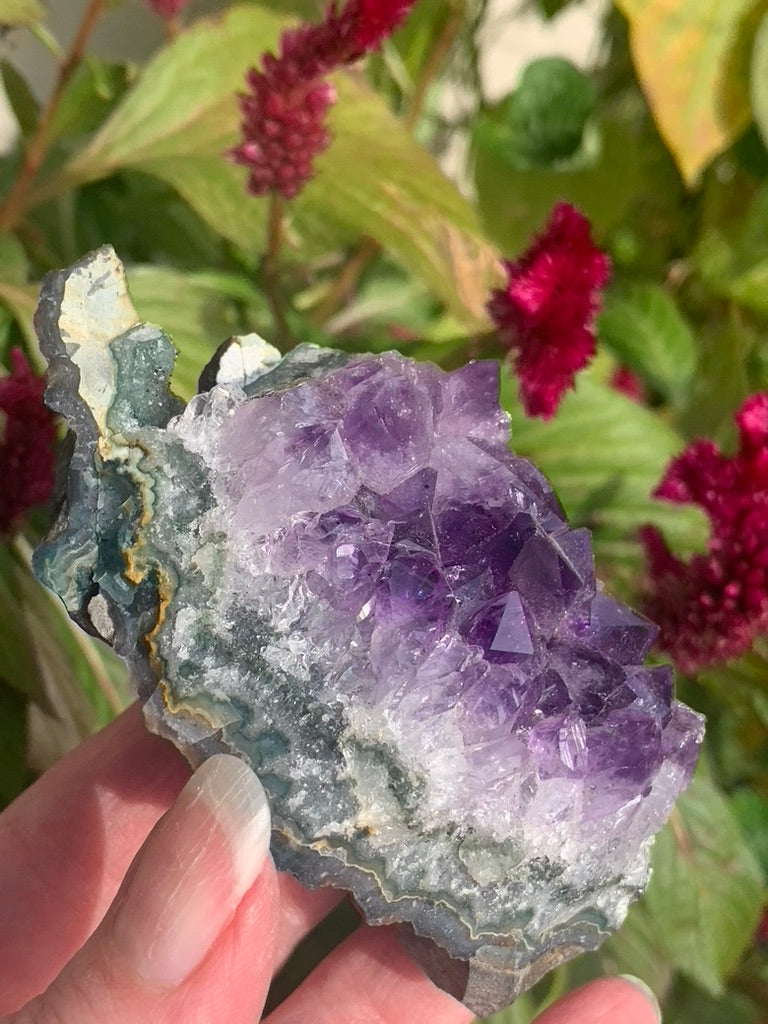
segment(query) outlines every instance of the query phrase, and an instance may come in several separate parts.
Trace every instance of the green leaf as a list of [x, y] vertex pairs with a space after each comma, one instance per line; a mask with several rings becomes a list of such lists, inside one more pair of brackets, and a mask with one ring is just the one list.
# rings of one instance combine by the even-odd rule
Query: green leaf
[[757, 992], [757, 1002], [738, 992], [728, 992], [717, 998], [693, 985], [677, 984], [671, 998], [664, 1003], [664, 1024], [744, 1024], [765, 1024], [764, 1001]]
[[15, 690], [7, 686], [0, 676], [0, 811], [24, 789], [27, 782], [26, 750], [27, 744], [27, 700]]
[[765, 145], [768, 146], [768, 13], [763, 18], [755, 35], [751, 71], [751, 95], [753, 115]]
[[597, 955], [602, 967], [600, 974], [613, 974], [630, 973], [640, 978], [656, 993], [668, 990], [673, 970], [665, 954], [659, 947], [655, 925], [642, 898], [631, 906], [627, 917], [618, 932], [609, 938], [600, 949]]
[[763, 316], [768, 316], [768, 294], [766, 290], [768, 275], [768, 185], [762, 183], [736, 221], [725, 225], [716, 220], [705, 231], [694, 253], [695, 262], [707, 286], [717, 295], [732, 299], [745, 308]]
[[138, 165], [143, 172], [151, 175], [170, 185], [210, 228], [236, 247], [254, 262], [257, 254], [265, 248], [267, 214], [267, 201], [254, 199], [246, 194], [242, 170], [227, 163], [220, 154], [213, 156], [170, 158], [159, 160], [147, 160]]
[[753, 789], [743, 788], [733, 793], [730, 799], [731, 808], [750, 847], [762, 870], [764, 878], [768, 884], [768, 796]]
[[3, 681], [49, 714], [66, 714], [73, 722], [77, 735], [84, 737], [108, 721], [128, 703], [128, 690], [124, 670], [107, 648], [88, 637], [70, 621], [59, 601], [43, 588], [32, 575], [28, 560], [31, 552], [22, 537], [17, 537], [13, 545], [0, 544], [0, 660]]
[[14, 114], [19, 124], [20, 130], [25, 137], [31, 134], [37, 125], [39, 117], [39, 104], [27, 81], [9, 61], [3, 61], [1, 66], [3, 86]]
[[37, 305], [38, 289], [35, 285], [23, 286], [6, 282], [0, 280], [0, 304], [4, 305], [17, 322], [27, 342], [27, 349], [37, 368], [42, 370], [43, 366], [39, 351], [37, 337], [33, 326], [32, 319]]
[[616, 4], [629, 20], [631, 53], [642, 87], [660, 130], [670, 148], [687, 183], [692, 185], [712, 158], [726, 149], [748, 124], [750, 119], [748, 68], [743, 42], [743, 21], [756, 6], [755, 0], [617, 0]]
[[257, 62], [262, 52], [273, 49], [287, 20], [254, 5], [233, 7], [222, 16], [198, 21], [148, 63], [136, 83], [87, 147], [70, 162], [64, 173], [73, 182], [96, 180], [122, 167], [139, 167], [165, 159], [212, 157], [222, 158], [235, 139], [240, 116], [235, 94], [243, 89], [245, 72]]
[[110, 64], [94, 56], [88, 56], [77, 68], [74, 75], [68, 83], [50, 125], [49, 136], [51, 140], [62, 138], [70, 142], [78, 137], [91, 133], [101, 125], [128, 87], [131, 74], [130, 69], [124, 65]]
[[689, 382], [696, 364], [695, 338], [672, 298], [661, 286], [650, 283], [640, 283], [609, 290], [605, 296], [604, 307], [597, 324], [599, 339], [611, 349], [618, 359], [633, 369], [668, 398], [678, 397]]
[[25, 286], [28, 279], [29, 263], [25, 250], [15, 237], [10, 235], [0, 235], [0, 280], [14, 286]]
[[656, 839], [651, 856], [652, 876], [644, 899], [655, 927], [658, 945], [680, 971], [711, 994], [716, 995], [723, 991], [726, 978], [739, 962], [740, 956], [751, 940], [761, 911], [762, 893], [761, 873], [740, 831], [723, 794], [708, 780], [698, 777], [678, 802], [669, 822]]
[[524, 69], [518, 88], [495, 107], [479, 114], [474, 127], [475, 144], [491, 147], [501, 159], [517, 169], [548, 167], [575, 156], [582, 144], [585, 127], [596, 106], [597, 92], [592, 79], [570, 62], [562, 58], [548, 57], [533, 61]]
[[[757, 648], [724, 665], [716, 665], [705, 668], [699, 672], [698, 679], [718, 700], [721, 711], [730, 708], [734, 709], [743, 722], [760, 723], [764, 730], [768, 730], [768, 663]], [[739, 749], [738, 754], [741, 761], [741, 771], [745, 769], [743, 749]]]
[[168, 332], [178, 350], [172, 383], [178, 394], [188, 400], [197, 391], [197, 381], [201, 371], [223, 340], [250, 328], [240, 308], [245, 305], [253, 314], [267, 310], [261, 294], [244, 278], [217, 272], [183, 273], [167, 268], [134, 265], [127, 270], [131, 293], [136, 310], [143, 319], [159, 325]]
[[747, 362], [756, 339], [755, 331], [750, 325], [740, 322], [740, 318], [733, 316], [723, 324], [714, 319], [712, 325], [704, 324], [699, 328], [697, 339], [699, 352], [697, 372], [688, 391], [685, 403], [678, 416], [678, 425], [689, 438], [707, 437], [728, 448], [735, 439], [734, 413], [752, 390], [747, 371]]
[[[38, 197], [130, 167], [157, 176], [173, 186], [209, 225], [245, 252], [255, 256], [263, 246], [265, 203], [245, 195], [245, 171], [226, 162], [225, 153], [237, 138], [239, 115], [234, 93], [243, 86], [243, 75], [262, 51], [273, 46], [285, 21], [253, 5], [233, 8], [220, 18], [198, 22], [155, 58], [92, 141]], [[381, 100], [359, 77], [340, 73], [335, 80], [339, 98], [330, 116], [333, 143], [317, 163], [318, 173], [289, 212], [300, 238], [305, 226], [331, 220], [341, 226], [348, 238], [363, 234], [374, 237], [413, 273], [418, 274], [468, 328], [486, 327], [485, 300], [496, 271], [497, 253], [483, 238], [474, 210]]]
[[487, 329], [485, 305], [497, 273], [498, 253], [484, 238], [475, 211], [440, 170], [432, 157], [413, 140], [405, 128], [363, 81], [347, 74], [336, 77], [339, 99], [331, 114], [334, 142], [318, 161], [318, 173], [298, 200], [298, 211], [309, 208], [318, 214], [323, 210], [342, 224], [375, 239], [413, 273], [419, 276], [467, 329]]
[[572, 520], [593, 530], [595, 553], [607, 583], [615, 590], [625, 593], [637, 585], [642, 556], [635, 536], [640, 526], [649, 522], [661, 528], [675, 550], [686, 553], [703, 548], [708, 532], [707, 522], [698, 509], [658, 501], [650, 497], [671, 458], [683, 449], [684, 441], [670, 426], [651, 411], [627, 398], [598, 380], [599, 365], [577, 376], [576, 389], [565, 397], [555, 417], [547, 422], [526, 418], [518, 402], [516, 382], [502, 370], [502, 401], [512, 414], [512, 448], [531, 459], [549, 477]]
[[635, 142], [627, 143], [634, 133], [624, 120], [619, 118], [603, 118], [598, 126], [599, 138], [596, 151], [589, 160], [548, 169], [522, 170], [511, 167], [508, 160], [501, 158], [495, 148], [484, 146], [480, 137], [475, 138], [474, 159], [474, 175], [479, 209], [486, 232], [510, 257], [526, 248], [533, 234], [541, 229], [556, 201], [565, 200], [580, 208], [600, 234], [607, 234], [616, 228], [643, 184], [645, 151], [641, 145], [639, 160]]
[[44, 20], [45, 12], [39, 0], [0, 0], [0, 26], [9, 27], [31, 27]]

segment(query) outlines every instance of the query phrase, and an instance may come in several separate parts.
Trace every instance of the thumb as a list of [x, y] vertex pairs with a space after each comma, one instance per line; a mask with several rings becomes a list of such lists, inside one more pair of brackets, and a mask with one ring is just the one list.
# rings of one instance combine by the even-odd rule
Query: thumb
[[270, 818], [265, 792], [252, 770], [234, 756], [216, 754], [194, 773], [164, 817], [159, 821], [139, 851], [114, 902], [98, 929], [46, 992], [9, 1019], [10, 1024], [104, 1024], [133, 1024], [212, 1021], [237, 1024], [258, 1020], [272, 974], [274, 940], [277, 933], [278, 890], [274, 868], [269, 858]]

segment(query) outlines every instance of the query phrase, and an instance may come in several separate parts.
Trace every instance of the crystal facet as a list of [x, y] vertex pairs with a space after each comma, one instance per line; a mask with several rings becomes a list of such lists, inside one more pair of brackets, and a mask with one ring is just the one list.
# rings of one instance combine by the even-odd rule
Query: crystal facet
[[161, 330], [138, 324], [112, 250], [102, 250], [45, 282], [36, 324], [50, 365], [49, 399], [77, 435], [61, 517], [35, 557], [38, 572], [84, 626], [105, 636], [130, 663], [151, 728], [173, 739], [194, 765], [219, 750], [245, 757], [259, 773], [272, 801], [275, 862], [307, 883], [348, 887], [370, 923], [399, 922], [408, 945], [436, 980], [481, 1015], [501, 1007], [561, 960], [596, 945], [617, 926], [646, 881], [648, 844], [693, 772], [702, 732], [701, 719], [673, 699], [670, 669], [641, 666], [654, 634], [652, 625], [608, 597], [595, 581], [588, 532], [570, 529], [550, 486], [532, 465], [508, 451], [508, 424], [498, 405], [496, 367], [478, 362], [451, 373], [394, 354], [353, 356], [303, 345], [279, 362], [260, 339], [236, 338], [237, 359], [221, 353], [203, 378], [208, 389], [184, 407], [166, 391], [174, 352]]

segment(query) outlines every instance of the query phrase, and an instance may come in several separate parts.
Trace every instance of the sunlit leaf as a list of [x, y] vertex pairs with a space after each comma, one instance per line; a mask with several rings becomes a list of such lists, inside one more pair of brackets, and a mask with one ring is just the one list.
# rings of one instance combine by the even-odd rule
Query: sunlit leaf
[[11, 235], [0, 235], [0, 281], [17, 286], [25, 286], [28, 277], [29, 263], [25, 250], [17, 239]]
[[174, 390], [188, 400], [197, 390], [197, 381], [201, 371], [222, 341], [246, 328], [238, 307], [245, 305], [257, 310], [265, 308], [262, 296], [246, 279], [221, 273], [184, 273], [168, 268], [148, 266], [131, 266], [128, 271], [132, 300], [141, 318], [161, 326], [171, 337], [178, 351], [173, 380]]
[[317, 210], [323, 209], [343, 223], [377, 240], [451, 307], [451, 311], [470, 329], [487, 326], [485, 305], [497, 272], [498, 253], [483, 237], [475, 211], [439, 169], [432, 157], [418, 144], [361, 79], [345, 75], [338, 78], [339, 101], [333, 110], [331, 121], [335, 134], [334, 143], [318, 162], [318, 174], [300, 199]]
[[755, 36], [751, 72], [751, 88], [752, 108], [755, 121], [760, 132], [764, 143], [768, 146], [768, 13], [766, 13], [761, 22]]
[[42, 362], [39, 353], [37, 337], [33, 325], [32, 320], [37, 304], [38, 290], [37, 286], [16, 284], [4, 281], [0, 277], [0, 304], [6, 307], [18, 324], [28, 343], [28, 352], [38, 369], [42, 369]]
[[3, 681], [50, 714], [57, 714], [53, 694], [75, 723], [81, 738], [108, 721], [126, 704], [128, 691], [124, 671], [108, 649], [90, 638], [71, 622], [60, 602], [33, 577], [29, 565], [29, 553], [20, 537], [13, 545], [0, 544], [0, 671]]
[[[234, 93], [243, 86], [243, 76], [262, 51], [273, 46], [285, 21], [255, 5], [234, 8], [218, 18], [198, 23], [157, 56], [84, 151], [77, 155], [57, 178], [49, 181], [42, 194], [108, 175], [121, 168], [134, 168], [156, 176], [175, 187], [207, 224], [246, 253], [255, 254], [263, 249], [265, 202], [245, 195], [245, 172], [227, 161], [225, 153], [237, 139], [239, 115]], [[332, 144], [317, 162], [317, 174], [289, 213], [300, 238], [303, 223], [315, 224], [322, 219], [339, 224], [351, 238], [364, 234], [375, 239], [430, 287], [468, 328], [486, 327], [485, 302], [496, 271], [497, 254], [483, 236], [474, 210], [426, 152], [358, 75], [337, 74], [338, 101], [331, 113]]]
[[751, 940], [761, 911], [762, 881], [761, 873], [722, 793], [708, 780], [698, 777], [678, 802], [668, 824], [656, 839], [651, 853], [652, 875], [644, 900], [654, 924], [659, 948], [665, 951], [672, 964], [710, 993], [720, 993], [729, 974], [736, 966], [743, 950]]
[[755, 7], [757, 0], [616, 0], [617, 5], [627, 17], [631, 25], [630, 42], [633, 59], [642, 86], [660, 130], [675, 157], [682, 174], [689, 184], [694, 182], [711, 159], [725, 149], [750, 122], [748, 56], [743, 47], [742, 22]]
[[668, 397], [677, 396], [689, 381], [696, 363], [696, 349], [692, 332], [671, 296], [661, 286], [651, 283], [642, 283], [608, 291], [605, 297], [604, 309], [598, 319], [598, 332], [600, 340], [610, 347], [618, 358]]
[[233, 7], [223, 15], [197, 22], [147, 64], [136, 83], [90, 143], [69, 165], [65, 172], [74, 181], [95, 180], [115, 170], [165, 158], [222, 156], [232, 143], [239, 119], [235, 93], [244, 88], [244, 77], [247, 69], [257, 63], [261, 53], [274, 47], [287, 20], [254, 5]]
[[36, 25], [44, 19], [45, 13], [41, 3], [37, 0], [0, 0], [0, 25], [12, 27], [28, 27]]

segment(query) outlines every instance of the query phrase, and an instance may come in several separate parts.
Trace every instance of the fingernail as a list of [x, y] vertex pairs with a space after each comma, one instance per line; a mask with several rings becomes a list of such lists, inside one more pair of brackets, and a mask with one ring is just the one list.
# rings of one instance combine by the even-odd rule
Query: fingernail
[[251, 769], [238, 758], [228, 755], [213, 755], [195, 772], [142, 848], [119, 900], [113, 927], [114, 942], [137, 976], [147, 984], [162, 988], [176, 987], [195, 970], [233, 916], [241, 900], [261, 872], [268, 854], [270, 838], [270, 815], [265, 790]]
[[641, 979], [635, 976], [628, 974], [623, 974], [618, 976], [641, 991], [654, 1010], [658, 1024], [662, 1023], [662, 1016], [660, 1006], [655, 994], [649, 986]]

